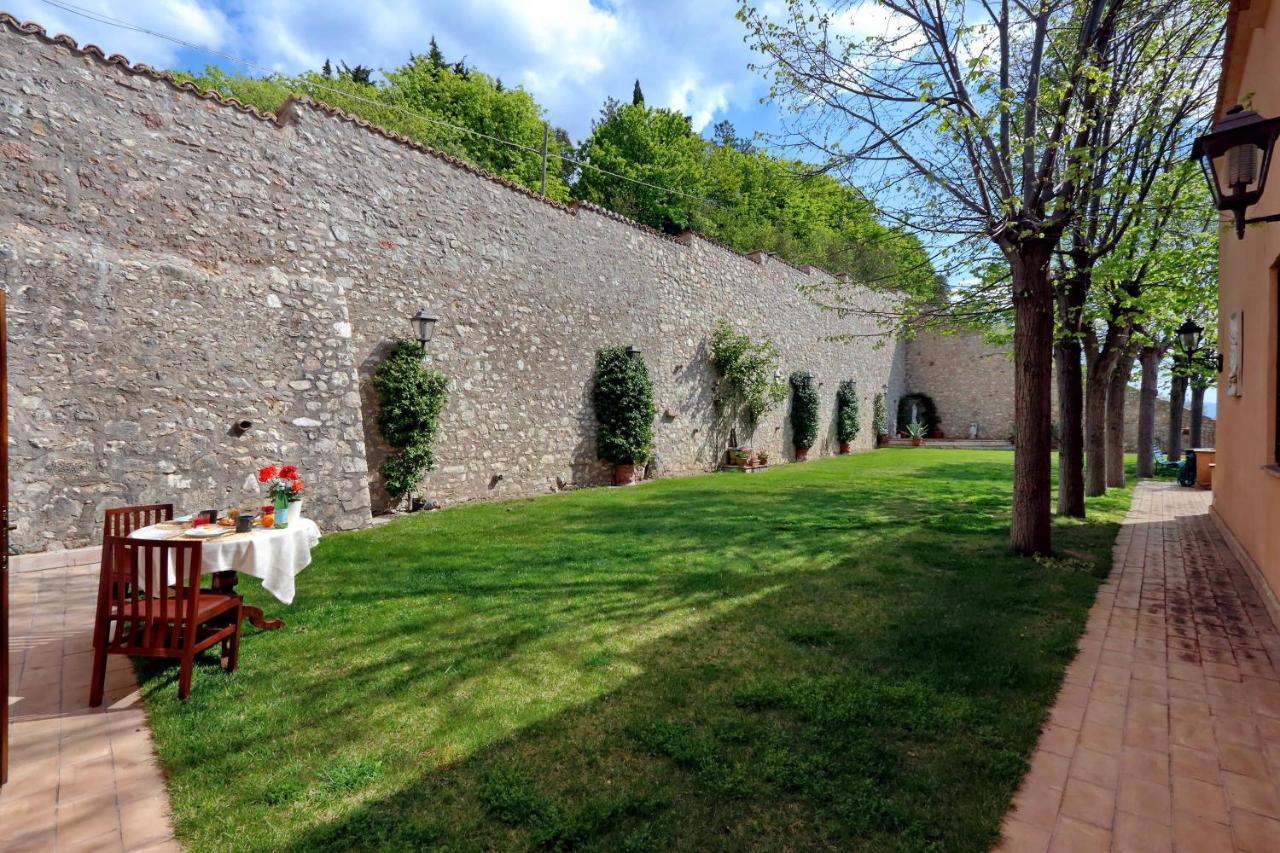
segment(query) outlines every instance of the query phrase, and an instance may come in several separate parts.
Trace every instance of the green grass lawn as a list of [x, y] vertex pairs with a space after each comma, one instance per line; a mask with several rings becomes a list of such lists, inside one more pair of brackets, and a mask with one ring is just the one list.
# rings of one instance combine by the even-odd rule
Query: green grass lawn
[[1007, 549], [1012, 453], [900, 448], [788, 466], [755, 475], [719, 474], [453, 508], [323, 540], [287, 610], [246, 581], [248, 599], [289, 622], [277, 633], [245, 632], [239, 673], [228, 677], [208, 662], [197, 671], [191, 700], [177, 702], [175, 668], [144, 668], [146, 702], [169, 783], [178, 836], [196, 850], [293, 850], [385, 848], [666, 850], [743, 849], [982, 850], [991, 843], [1083, 625], [1130, 493], [1090, 501], [1091, 520], [1055, 523], [1061, 558], [1036, 561], [1011, 557]]

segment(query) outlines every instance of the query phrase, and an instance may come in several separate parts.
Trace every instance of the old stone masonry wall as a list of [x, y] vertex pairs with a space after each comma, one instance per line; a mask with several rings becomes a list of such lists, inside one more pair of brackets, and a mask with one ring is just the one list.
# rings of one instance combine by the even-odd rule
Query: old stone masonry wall
[[[817, 270], [799, 270], [769, 257], [737, 255], [693, 236], [671, 239], [589, 207], [567, 209], [305, 102], [269, 117], [181, 89], [147, 71], [21, 29], [0, 17], [0, 273], [10, 292], [12, 506], [16, 545], [28, 551], [96, 542], [104, 508], [117, 504], [173, 501], [186, 510], [255, 501], [252, 469], [271, 460], [297, 463], [310, 483], [307, 513], [329, 529], [360, 527], [388, 502], [375, 473], [382, 457], [368, 377], [392, 340], [409, 335], [408, 316], [428, 305], [441, 317], [428, 357], [450, 380], [450, 395], [424, 496], [447, 502], [605, 483], [609, 469], [596, 460], [590, 386], [596, 349], [613, 344], [639, 345], [654, 377], [657, 406], [655, 475], [709, 470], [725, 446], [729, 424], [716, 410], [706, 339], [718, 318], [781, 346], [784, 371], [811, 370], [822, 401], [818, 454], [835, 452], [834, 395], [841, 379], [856, 379], [863, 397], [859, 450], [872, 446], [871, 397], [887, 388], [891, 413], [906, 379], [903, 349], [865, 316], [822, 312], [806, 293], [839, 284]], [[792, 459], [785, 404], [742, 440]], [[893, 302], [889, 295], [857, 290], [855, 304], [879, 310]]]

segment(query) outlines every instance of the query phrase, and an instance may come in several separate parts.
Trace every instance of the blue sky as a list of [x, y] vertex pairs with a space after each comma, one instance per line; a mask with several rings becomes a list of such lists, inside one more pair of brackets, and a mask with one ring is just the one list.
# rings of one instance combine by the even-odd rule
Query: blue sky
[[[606, 95], [629, 99], [634, 79], [640, 78], [649, 105], [674, 107], [692, 116], [696, 128], [708, 134], [717, 121], [728, 117], [742, 133], [777, 130], [777, 110], [758, 102], [768, 88], [759, 75], [747, 69], [752, 55], [743, 42], [744, 27], [735, 19], [735, 0], [360, 0], [333, 0], [65, 0], [70, 4], [129, 22], [287, 73], [318, 67], [328, 58], [380, 68], [402, 64], [411, 52], [424, 52], [433, 33], [449, 59], [461, 58], [511, 85], [522, 84], [545, 106], [553, 124], [567, 128], [576, 140], [585, 136]], [[88, 20], [39, 0], [4, 0], [0, 5], [21, 19], [34, 20], [51, 30], [158, 67], [198, 70], [208, 63], [230, 63], [153, 37]]]

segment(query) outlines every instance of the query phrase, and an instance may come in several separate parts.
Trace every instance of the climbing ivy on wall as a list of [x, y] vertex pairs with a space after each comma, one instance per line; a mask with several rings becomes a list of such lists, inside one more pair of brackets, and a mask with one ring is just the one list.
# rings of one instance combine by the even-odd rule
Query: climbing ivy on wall
[[374, 371], [372, 380], [379, 404], [377, 423], [381, 435], [393, 451], [380, 468], [388, 494], [398, 499], [411, 492], [434, 463], [432, 447], [437, 430], [438, 418], [448, 398], [446, 377], [423, 365], [421, 350], [417, 344], [406, 340], [395, 342], [388, 354]]
[[753, 341], [749, 336], [735, 332], [727, 322], [720, 320], [714, 327], [710, 341], [711, 361], [723, 379], [717, 391], [717, 400], [737, 414], [741, 410], [748, 425], [753, 425], [762, 415], [782, 402], [786, 396], [786, 386], [774, 379], [780, 365], [780, 354], [776, 346], [769, 340]]
[[791, 373], [790, 382], [794, 393], [791, 411], [791, 421], [793, 433], [793, 444], [798, 449], [810, 449], [815, 442], [817, 435], [819, 400], [817, 391], [813, 384], [811, 375], [801, 370]]
[[845, 443], [854, 441], [860, 429], [859, 416], [859, 403], [856, 384], [853, 380], [846, 380], [840, 384], [837, 394], [837, 432], [838, 441]]

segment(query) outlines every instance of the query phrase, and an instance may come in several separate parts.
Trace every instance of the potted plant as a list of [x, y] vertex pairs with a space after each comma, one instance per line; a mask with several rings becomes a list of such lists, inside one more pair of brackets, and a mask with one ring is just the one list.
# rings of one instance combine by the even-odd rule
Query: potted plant
[[876, 434], [877, 446], [883, 445], [888, 438], [887, 409], [884, 391], [875, 395], [873, 399], [873, 428]]
[[923, 444], [926, 433], [926, 429], [925, 425], [919, 422], [913, 422], [907, 425], [907, 432], [911, 440], [912, 446], [919, 446]]
[[750, 448], [733, 448], [729, 450], [729, 456], [731, 463], [740, 467], [749, 467], [752, 456]]
[[837, 436], [840, 443], [840, 454], [847, 454], [851, 452], [851, 445], [860, 429], [859, 418], [859, 403], [857, 394], [856, 385], [852, 380], [846, 380], [840, 384], [837, 394]]
[[798, 371], [791, 374], [790, 380], [793, 390], [793, 398], [791, 412], [791, 421], [796, 461], [804, 461], [807, 457], [808, 451], [816, 441], [819, 402], [817, 391], [813, 384], [811, 375], [806, 372]]
[[757, 452], [756, 457], [759, 464], [763, 466], [767, 466], [768, 462], [769, 455], [767, 451], [763, 450]]
[[597, 444], [599, 457], [613, 464], [613, 484], [628, 485], [636, 481], [637, 468], [641, 469], [650, 456], [652, 448], [652, 426], [656, 411], [652, 395], [652, 382], [646, 365], [638, 350], [629, 347], [615, 346], [600, 350], [597, 355], [592, 399], [598, 423]]

